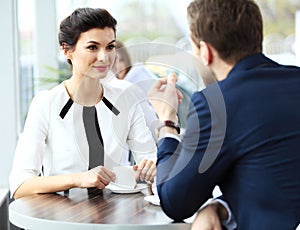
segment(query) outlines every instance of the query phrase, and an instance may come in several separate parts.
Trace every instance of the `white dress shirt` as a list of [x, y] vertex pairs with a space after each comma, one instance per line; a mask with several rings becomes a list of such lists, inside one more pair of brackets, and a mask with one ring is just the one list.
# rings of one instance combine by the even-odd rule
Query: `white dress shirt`
[[[88, 169], [89, 155], [88, 143], [86, 138], [84, 126], [82, 118], [82, 106], [75, 103], [74, 102], [63, 119], [59, 115], [62, 109], [70, 98], [63, 83], [62, 83], [52, 89], [39, 92], [33, 99], [29, 109], [23, 132], [20, 134], [15, 153], [12, 169], [9, 178], [11, 195], [27, 179], [38, 176], [42, 173], [46, 176], [51, 175], [56, 175], [86, 171]], [[102, 100], [96, 105], [98, 120], [104, 144], [104, 166], [111, 170], [114, 166], [128, 164], [128, 149], [130, 149], [137, 164], [143, 159], [150, 159], [156, 161], [156, 145], [151, 133], [146, 125], [142, 110], [137, 102], [137, 99], [127, 86], [116, 79], [104, 84], [104, 97], [120, 112], [117, 116], [104, 104]]]

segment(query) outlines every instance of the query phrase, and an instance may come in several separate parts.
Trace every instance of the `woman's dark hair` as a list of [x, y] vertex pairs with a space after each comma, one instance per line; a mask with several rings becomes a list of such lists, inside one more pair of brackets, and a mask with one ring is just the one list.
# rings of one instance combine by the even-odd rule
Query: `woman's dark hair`
[[[60, 25], [58, 37], [59, 43], [61, 47], [65, 48], [70, 49], [74, 47], [77, 42], [79, 38], [80, 34], [94, 28], [104, 29], [106, 27], [112, 28], [116, 34], [116, 27], [117, 21], [107, 10], [99, 8], [91, 8], [85, 7], [87, 8], [80, 8], [76, 9], [73, 13], [62, 21]], [[71, 62], [68, 60], [69, 64]]]

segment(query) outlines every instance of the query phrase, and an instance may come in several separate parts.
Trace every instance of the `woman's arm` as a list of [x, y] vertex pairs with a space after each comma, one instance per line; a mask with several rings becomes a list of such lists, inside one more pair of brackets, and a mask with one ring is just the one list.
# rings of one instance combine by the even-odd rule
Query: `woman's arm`
[[115, 174], [111, 171], [107, 169], [102, 166], [99, 166], [85, 172], [71, 174], [52, 176], [43, 176], [33, 177], [26, 180], [18, 187], [14, 194], [15, 199], [25, 196], [40, 193], [50, 193], [62, 191], [77, 187], [82, 188], [87, 188], [96, 187], [99, 189], [105, 188], [110, 182], [115, 180]]

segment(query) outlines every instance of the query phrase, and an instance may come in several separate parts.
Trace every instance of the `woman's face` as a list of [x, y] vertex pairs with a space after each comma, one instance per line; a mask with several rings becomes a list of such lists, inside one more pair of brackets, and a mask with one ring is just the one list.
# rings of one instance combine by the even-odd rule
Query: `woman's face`
[[95, 78], [99, 79], [105, 78], [110, 69], [111, 69], [114, 62], [116, 53], [115, 50], [115, 31], [111, 28], [107, 27], [103, 29], [95, 28], [91, 29], [81, 34], [74, 48], [70, 50], [66, 51], [65, 55], [71, 60], [72, 64], [73, 72], [73, 76], [79, 78], [86, 76], [87, 77]]

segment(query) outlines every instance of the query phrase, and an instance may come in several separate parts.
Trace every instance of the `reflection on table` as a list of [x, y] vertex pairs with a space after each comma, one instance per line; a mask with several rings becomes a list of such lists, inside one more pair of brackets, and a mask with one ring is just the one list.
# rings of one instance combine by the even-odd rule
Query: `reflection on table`
[[71, 229], [163, 229], [190, 229], [190, 221], [188, 220], [184, 223], [175, 223], [164, 214], [160, 206], [155, 206], [144, 200], [145, 193], [140, 192], [132, 194], [116, 194], [107, 189], [102, 190], [95, 190], [89, 194], [86, 189], [71, 189], [68, 194], [63, 193], [59, 194], [44, 194], [28, 196], [14, 201], [9, 205], [9, 219], [15, 225], [22, 228], [33, 230], [62, 229], [66, 230]]

